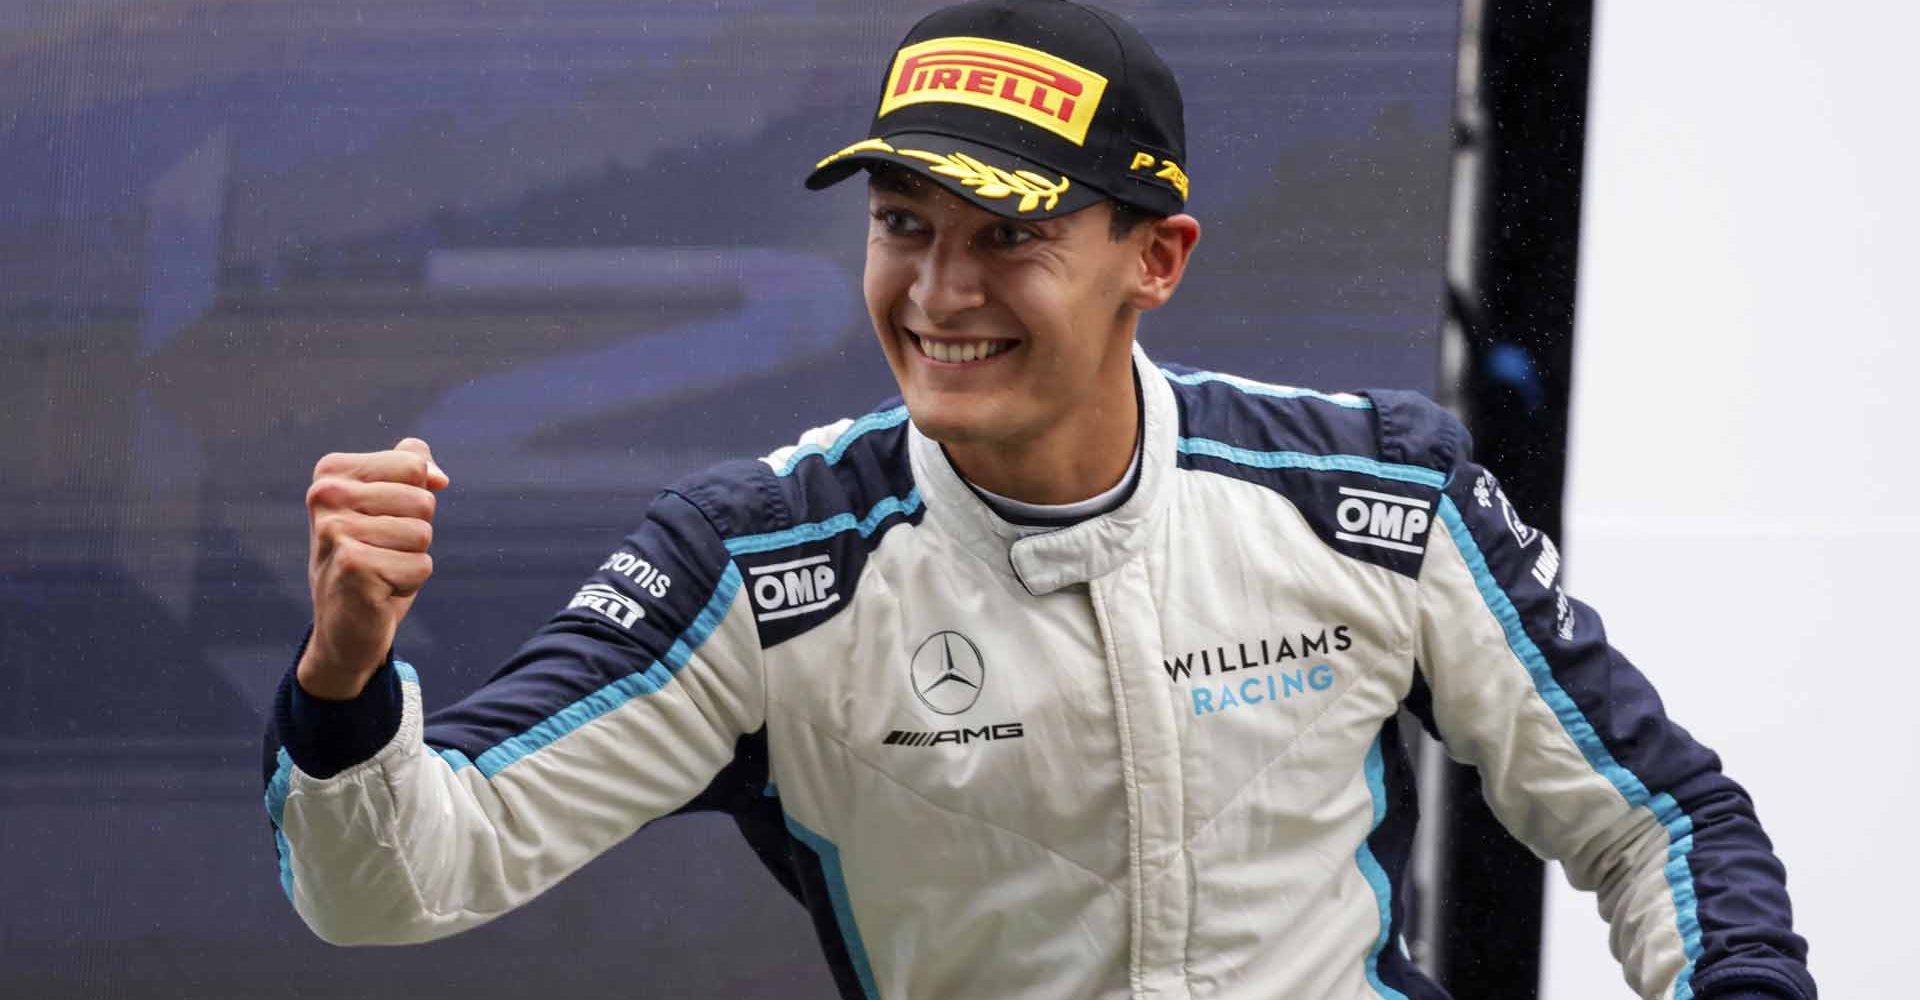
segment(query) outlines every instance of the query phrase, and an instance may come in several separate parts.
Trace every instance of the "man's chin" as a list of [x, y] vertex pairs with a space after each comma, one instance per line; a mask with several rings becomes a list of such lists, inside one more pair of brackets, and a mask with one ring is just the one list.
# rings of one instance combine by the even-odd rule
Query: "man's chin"
[[938, 417], [923, 417], [909, 405], [909, 414], [915, 427], [926, 437], [943, 445], [969, 445], [981, 443], [991, 439], [991, 435], [985, 434], [977, 424], [969, 421]]
[[1003, 415], [981, 407], [940, 405], [917, 401], [908, 397], [907, 404], [910, 418], [917, 429], [928, 438], [947, 446], [976, 446], [1000, 443], [1013, 435]]

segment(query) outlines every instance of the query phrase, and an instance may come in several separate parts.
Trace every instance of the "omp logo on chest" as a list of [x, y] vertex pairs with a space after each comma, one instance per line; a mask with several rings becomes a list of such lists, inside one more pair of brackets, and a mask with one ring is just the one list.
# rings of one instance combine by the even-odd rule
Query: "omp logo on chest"
[[829, 555], [822, 554], [778, 563], [747, 568], [748, 584], [759, 622], [777, 621], [825, 609], [839, 602], [840, 598], [835, 588], [837, 580]]
[[1426, 533], [1431, 521], [1431, 504], [1424, 500], [1398, 495], [1341, 486], [1338, 491], [1343, 497], [1334, 510], [1339, 530], [1334, 533], [1338, 540], [1416, 554], [1424, 550], [1414, 542]]

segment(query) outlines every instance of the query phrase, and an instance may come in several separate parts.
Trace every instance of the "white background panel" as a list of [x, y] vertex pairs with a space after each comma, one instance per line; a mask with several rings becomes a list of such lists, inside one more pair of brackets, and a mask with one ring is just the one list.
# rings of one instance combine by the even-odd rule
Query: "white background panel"
[[[1750, 790], [1788, 868], [1799, 930], [1812, 942], [1811, 968], [1830, 999], [1906, 996], [1902, 911], [1920, 892], [1909, 858], [1920, 816], [1913, 793], [1920, 773], [1920, 649], [1913, 629], [1920, 616], [1920, 458], [1915, 452], [1920, 342], [1912, 310], [1920, 269], [1913, 65], [1920, 15], [1907, 3], [1702, 0], [1681, 4], [1602, 1], [1598, 14], [1588, 151], [1567, 530], [1569, 589], [1604, 613], [1613, 641], [1654, 678], [1675, 717], [1722, 755], [1730, 773]], [[1555, 1000], [1628, 997], [1591, 899], [1568, 889], [1557, 870], [1550, 876], [1544, 997]]]

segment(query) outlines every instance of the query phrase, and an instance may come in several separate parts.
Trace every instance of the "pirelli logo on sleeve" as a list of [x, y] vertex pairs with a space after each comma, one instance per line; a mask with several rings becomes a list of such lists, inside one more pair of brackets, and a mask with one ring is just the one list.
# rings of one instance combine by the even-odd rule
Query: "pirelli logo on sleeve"
[[909, 105], [930, 102], [956, 103], [998, 112], [1054, 132], [1077, 145], [1082, 145], [1108, 82], [1104, 76], [1042, 51], [996, 40], [961, 36], [933, 39], [899, 49], [883, 94], [878, 118]]

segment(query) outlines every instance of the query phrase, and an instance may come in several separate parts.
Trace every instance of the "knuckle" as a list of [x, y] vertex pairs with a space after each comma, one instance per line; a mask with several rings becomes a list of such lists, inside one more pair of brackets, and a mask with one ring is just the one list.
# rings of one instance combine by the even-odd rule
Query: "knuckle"
[[430, 523], [434, 517], [437, 507], [437, 499], [435, 494], [423, 488], [416, 488], [409, 493], [413, 501], [412, 515], [421, 520]]
[[328, 476], [315, 481], [309, 488], [307, 495], [307, 506], [313, 510], [335, 510], [348, 508], [352, 501], [352, 491], [346, 482], [334, 476]]
[[431, 576], [433, 568], [431, 556], [424, 553], [419, 553], [411, 556], [393, 566], [388, 582], [395, 592], [401, 594], [412, 594], [422, 588]]
[[316, 514], [312, 522], [312, 533], [315, 539], [336, 547], [345, 535], [342, 519], [338, 514], [331, 511], [325, 511]]

